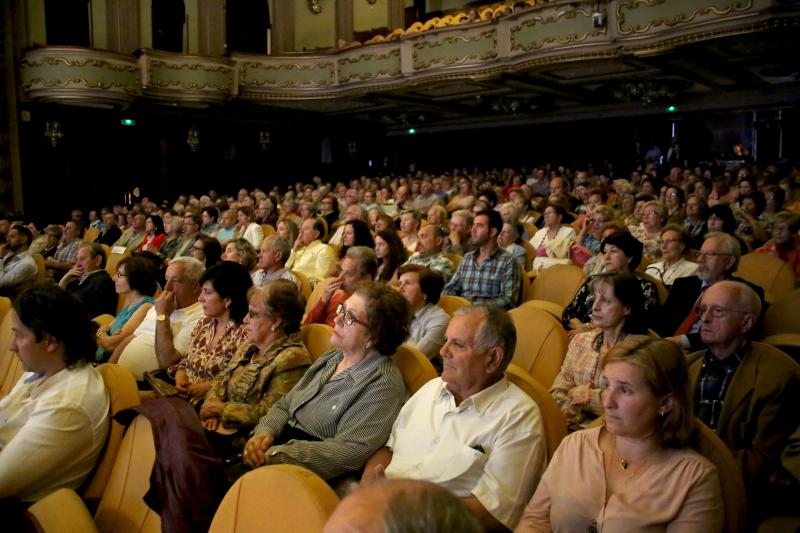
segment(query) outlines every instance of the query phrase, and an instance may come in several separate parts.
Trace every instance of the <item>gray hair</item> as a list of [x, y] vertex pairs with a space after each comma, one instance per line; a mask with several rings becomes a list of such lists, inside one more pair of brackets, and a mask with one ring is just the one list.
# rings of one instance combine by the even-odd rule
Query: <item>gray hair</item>
[[487, 351], [495, 347], [503, 349], [503, 360], [499, 372], [503, 373], [511, 361], [516, 347], [517, 335], [515, 326], [510, 316], [505, 310], [489, 304], [476, 304], [459, 308], [453, 316], [469, 316], [475, 314], [480, 315], [480, 325], [474, 336], [474, 343], [482, 349]]
[[188, 280], [198, 284], [200, 279], [205, 271], [205, 267], [201, 261], [193, 257], [185, 256], [180, 256], [171, 260], [168, 264], [183, 263], [185, 270], [185, 276]]
[[509, 216], [504, 219], [504, 222], [516, 222], [519, 218], [520, 213], [518, 207], [512, 202], [506, 202], [499, 206], [498, 211], [502, 214], [502, 210], [510, 210]]
[[291, 252], [291, 246], [286, 239], [276, 234], [274, 234], [265, 238], [264, 240], [270, 243], [273, 252], [281, 252], [281, 264], [285, 264], [288, 260]]
[[364, 246], [352, 246], [347, 249], [345, 257], [357, 262], [359, 266], [359, 272], [362, 277], [368, 276], [370, 279], [374, 279], [377, 273], [378, 261], [375, 251], [371, 248]]
[[257, 262], [258, 256], [257, 252], [251, 243], [247, 240], [240, 237], [229, 242], [234, 245], [237, 251], [242, 254], [242, 259], [241, 264], [249, 271], [253, 269]]
[[719, 240], [721, 243], [723, 252], [730, 255], [736, 259], [733, 265], [729, 270], [729, 272], [735, 272], [738, 268], [739, 261], [741, 257], [741, 246], [736, 238], [729, 234], [722, 232], [708, 232], [704, 237], [704, 240], [715, 239]]
[[107, 257], [104, 248], [100, 244], [93, 242], [86, 242], [80, 247], [88, 249], [92, 259], [93, 259], [99, 256], [101, 257], [101, 262], [99, 266], [101, 269], [105, 268], [106, 264]]
[[389, 480], [381, 483], [393, 490], [387, 499], [383, 514], [383, 522], [381, 530], [385, 533], [402, 533], [423, 531], [429, 533], [478, 533], [484, 531], [477, 520], [462, 501], [446, 489], [434, 483], [418, 480]]

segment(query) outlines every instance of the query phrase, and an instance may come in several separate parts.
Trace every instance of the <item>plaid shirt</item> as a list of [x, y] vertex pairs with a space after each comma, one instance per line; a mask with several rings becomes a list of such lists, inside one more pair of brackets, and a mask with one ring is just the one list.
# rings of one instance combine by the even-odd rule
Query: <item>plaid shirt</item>
[[476, 250], [465, 255], [456, 272], [444, 288], [444, 294], [448, 294], [461, 296], [473, 303], [484, 303], [494, 305], [501, 308], [509, 309], [517, 305], [521, 282], [521, 270], [518, 263], [510, 253], [498, 248], [493, 252], [489, 258], [478, 264], [477, 260], [480, 250]]
[[731, 381], [749, 348], [747, 344], [724, 359], [719, 359], [707, 350], [703, 356], [703, 360], [695, 396], [695, 415], [711, 429], [716, 430], [725, 397]]
[[64, 263], [74, 263], [77, 257], [77, 253], [84, 243], [83, 239], [76, 238], [69, 241], [61, 241], [57, 247], [53, 257], [57, 262]]

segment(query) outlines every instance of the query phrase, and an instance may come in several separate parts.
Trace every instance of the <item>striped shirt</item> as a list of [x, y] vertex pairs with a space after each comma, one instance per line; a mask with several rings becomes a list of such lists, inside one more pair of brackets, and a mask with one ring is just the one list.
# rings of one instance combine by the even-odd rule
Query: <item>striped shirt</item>
[[320, 439], [316, 441], [292, 440], [285, 444], [272, 446], [268, 451], [267, 464], [294, 464], [308, 468], [325, 479], [329, 479], [360, 470], [373, 453], [386, 442], [398, 413], [408, 396], [401, 373], [391, 358], [372, 352], [361, 362], [331, 378], [344, 355], [339, 348], [326, 353], [316, 360], [293, 389], [278, 401], [258, 423], [254, 434], [267, 433], [277, 438], [287, 424]]
[[460, 296], [473, 303], [483, 303], [492, 305], [505, 309], [509, 309], [517, 305], [521, 282], [521, 270], [517, 262], [512, 255], [504, 250], [497, 248], [489, 258], [478, 264], [477, 260], [480, 250], [476, 250], [465, 255], [456, 272], [444, 288], [443, 293]]

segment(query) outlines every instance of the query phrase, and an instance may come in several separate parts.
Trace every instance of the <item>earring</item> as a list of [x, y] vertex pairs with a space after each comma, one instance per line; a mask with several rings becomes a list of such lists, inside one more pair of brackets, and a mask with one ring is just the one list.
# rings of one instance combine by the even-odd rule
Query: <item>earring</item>
[[659, 416], [662, 418], [664, 418], [667, 412], [663, 409], [663, 408], [659, 410]]
[[275, 325], [272, 325], [270, 329], [271, 329], [272, 333], [273, 332], [277, 330], [277, 325], [273, 324]]

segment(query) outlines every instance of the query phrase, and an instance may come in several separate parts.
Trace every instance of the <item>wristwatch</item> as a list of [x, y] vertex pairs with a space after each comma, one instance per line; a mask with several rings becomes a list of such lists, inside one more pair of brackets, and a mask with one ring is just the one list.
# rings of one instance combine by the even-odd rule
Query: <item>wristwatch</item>
[[160, 322], [163, 321], [164, 321], [168, 318], [167, 317], [166, 315], [162, 313], [163, 314], [159, 314], [156, 316], [156, 320]]

